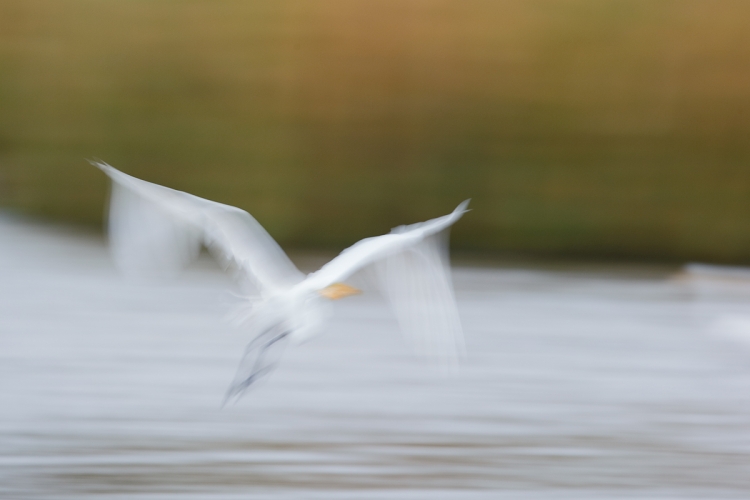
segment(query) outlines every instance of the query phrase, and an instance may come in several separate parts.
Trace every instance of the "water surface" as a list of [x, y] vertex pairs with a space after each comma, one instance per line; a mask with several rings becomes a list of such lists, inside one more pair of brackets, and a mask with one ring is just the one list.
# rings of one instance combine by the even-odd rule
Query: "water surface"
[[229, 499], [234, 498], [523, 498], [750, 498], [750, 344], [711, 332], [717, 317], [750, 313], [750, 286], [704, 287], [693, 281], [623, 268], [588, 270], [461, 267], [455, 273], [458, 301], [467, 336], [468, 357], [459, 375], [451, 378], [410, 353], [386, 304], [374, 293], [336, 302], [336, 315], [326, 335], [288, 352], [277, 373], [234, 406], [220, 406], [247, 338], [224, 323], [232, 283], [204, 261], [175, 282], [156, 286], [128, 283], [115, 273], [101, 239], [5, 217], [0, 222], [0, 495], [5, 498]]

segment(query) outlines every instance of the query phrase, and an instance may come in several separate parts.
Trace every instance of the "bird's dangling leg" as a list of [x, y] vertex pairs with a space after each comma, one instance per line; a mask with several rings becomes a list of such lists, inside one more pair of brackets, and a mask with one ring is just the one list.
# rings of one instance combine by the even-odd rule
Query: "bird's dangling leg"
[[291, 332], [285, 328], [281, 328], [280, 325], [275, 325], [259, 335], [248, 344], [233, 381], [228, 390], [224, 399], [223, 406], [231, 399], [238, 400], [247, 388], [275, 368], [285, 345], [284, 341]]

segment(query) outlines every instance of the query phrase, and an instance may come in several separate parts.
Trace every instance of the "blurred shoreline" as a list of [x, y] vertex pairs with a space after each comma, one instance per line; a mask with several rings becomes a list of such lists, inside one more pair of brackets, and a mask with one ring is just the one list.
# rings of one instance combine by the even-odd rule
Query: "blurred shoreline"
[[551, 0], [535, 1], [386, 0], [373, 3], [361, 0], [250, 2], [152, 2], [69, 0], [6, 0], [0, 8], [0, 204], [52, 219], [99, 225], [107, 191], [105, 178], [84, 160], [96, 156], [135, 176], [248, 210], [287, 248], [335, 248], [406, 222], [425, 220], [448, 212], [468, 197], [474, 209], [452, 233], [456, 250], [572, 258], [750, 263], [750, 32], [746, 26], [750, 5], [744, 2]]

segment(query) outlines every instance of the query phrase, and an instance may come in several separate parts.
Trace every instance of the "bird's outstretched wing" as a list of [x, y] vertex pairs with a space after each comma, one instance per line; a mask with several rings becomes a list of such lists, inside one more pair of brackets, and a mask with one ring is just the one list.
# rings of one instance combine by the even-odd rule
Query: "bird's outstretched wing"
[[362, 240], [349, 248], [309, 277], [305, 284], [319, 291], [334, 283], [342, 281], [366, 266], [371, 266], [377, 276], [379, 286], [391, 304], [401, 327], [418, 352], [438, 358], [447, 366], [455, 366], [458, 359], [464, 352], [463, 335], [453, 292], [448, 255], [448, 230], [466, 211], [468, 200], [458, 206], [451, 214], [425, 222], [396, 228], [389, 234]]
[[456, 367], [458, 360], [465, 352], [462, 329], [453, 290], [448, 257], [447, 234], [443, 233], [430, 236], [401, 252], [394, 254], [379, 261], [374, 266], [381, 290], [390, 303], [404, 335], [417, 352], [437, 359], [445, 366], [452, 369]]
[[272, 294], [290, 288], [304, 279], [304, 275], [298, 270], [275, 241], [251, 215], [240, 209], [204, 199], [129, 176], [105, 163], [92, 162], [112, 179], [112, 191], [109, 209], [109, 236], [113, 254], [118, 267], [131, 274], [153, 276], [177, 271], [197, 256], [202, 244], [208, 247], [224, 267], [233, 265], [256, 285], [262, 295]]

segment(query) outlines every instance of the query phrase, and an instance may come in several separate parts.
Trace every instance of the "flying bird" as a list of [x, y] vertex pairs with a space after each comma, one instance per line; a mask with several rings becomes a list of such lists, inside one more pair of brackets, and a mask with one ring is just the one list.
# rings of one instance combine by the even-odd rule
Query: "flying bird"
[[343, 298], [361, 292], [344, 282], [357, 272], [368, 268], [375, 273], [377, 286], [389, 301], [401, 328], [417, 352], [437, 359], [446, 367], [454, 368], [464, 351], [463, 336], [450, 276], [447, 231], [466, 211], [469, 200], [464, 201], [450, 214], [425, 222], [394, 228], [389, 234], [363, 239], [345, 250], [318, 270], [306, 276], [298, 270], [281, 248], [257, 221], [246, 211], [132, 177], [103, 162], [90, 162], [109, 176], [112, 182], [108, 220], [108, 239], [115, 264], [123, 273], [144, 277], [174, 274], [197, 257], [202, 246], [207, 247], [226, 271], [230, 267], [242, 278], [253, 284], [258, 295], [244, 297], [234, 321], [248, 328], [252, 336], [224, 401], [240, 397], [247, 388], [274, 368], [286, 344], [303, 342], [321, 331], [329, 315], [326, 302]]

